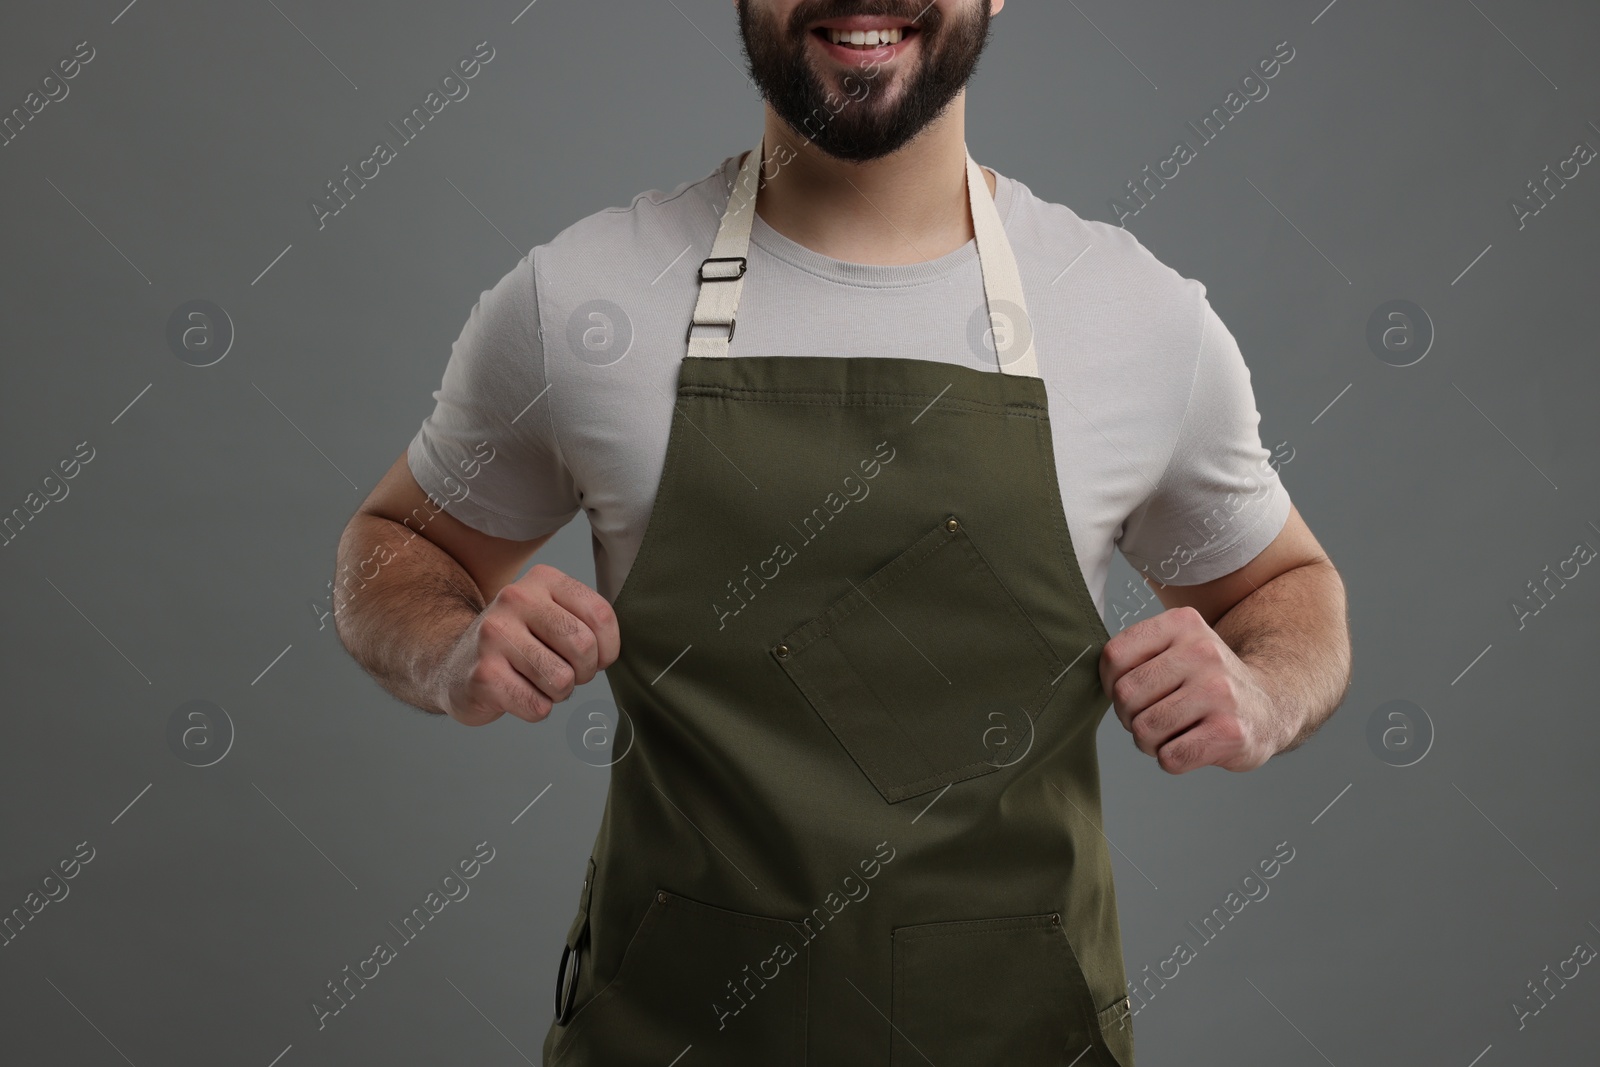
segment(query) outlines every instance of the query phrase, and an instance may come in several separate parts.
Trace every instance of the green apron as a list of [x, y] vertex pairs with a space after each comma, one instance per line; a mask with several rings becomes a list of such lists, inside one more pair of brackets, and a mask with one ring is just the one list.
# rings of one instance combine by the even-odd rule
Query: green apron
[[967, 188], [991, 321], [1014, 328], [1013, 343], [993, 345], [994, 369], [902, 357], [728, 356], [763, 157], [759, 146], [745, 158], [701, 278], [659, 487], [641, 547], [615, 603], [622, 649], [606, 676], [634, 737], [617, 763], [557, 978], [557, 1015], [543, 1045], [547, 1067], [869, 1065], [1133, 1067], [1133, 1040], [1110, 857], [1101, 826], [1096, 730], [1108, 705], [1096, 666], [1108, 635], [1079, 570], [1059, 494], [1044, 382], [1038, 376], [1018, 269], [980, 168], [967, 156]]

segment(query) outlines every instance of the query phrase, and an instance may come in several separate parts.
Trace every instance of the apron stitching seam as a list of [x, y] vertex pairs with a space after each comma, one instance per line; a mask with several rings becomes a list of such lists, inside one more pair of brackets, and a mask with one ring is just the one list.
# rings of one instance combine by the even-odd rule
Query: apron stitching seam
[[[717, 386], [707, 387], [685, 386], [684, 396], [737, 400], [741, 402], [812, 406], [851, 407], [910, 407], [910, 404], [890, 403], [889, 400], [926, 401], [938, 398], [938, 393], [872, 393], [853, 391], [846, 394], [812, 391], [738, 390]], [[1046, 418], [1049, 412], [1045, 406], [1029, 402], [1009, 401], [988, 401], [958, 397], [940, 400], [941, 406], [981, 414], [999, 414], [1038, 420]], [[798, 397], [816, 397], [816, 400], [794, 399]]]
[[[685, 434], [673, 434], [669, 423], [668, 445], [663, 460], [663, 465], [650, 513], [647, 517], [639, 547], [612, 605], [614, 612], [628, 591], [630, 580], [646, 560], [653, 558], [661, 540], [660, 536], [650, 537], [658, 511], [664, 511], [661, 505], [669, 483], [669, 475], [676, 471], [675, 463], [680, 462]], [[673, 423], [677, 418], [677, 406], [674, 400]]]
[[1056, 545], [1075, 597], [1081, 609], [1093, 620], [1098, 620], [1097, 631], [1105, 635], [1101, 643], [1109, 639], [1109, 631], [1088, 593], [1081, 569], [1077, 564], [1069, 526], [1066, 520], [1064, 502], [1060, 494], [1059, 477], [1055, 469], [1053, 443], [1045, 439], [1048, 432], [1048, 422], [1040, 422], [1036, 428], [1036, 442], [1040, 451], [1047, 459], [1046, 469], [1050, 476], [1046, 481], [1051, 485], [1057, 514], [1061, 520], [1055, 537]]

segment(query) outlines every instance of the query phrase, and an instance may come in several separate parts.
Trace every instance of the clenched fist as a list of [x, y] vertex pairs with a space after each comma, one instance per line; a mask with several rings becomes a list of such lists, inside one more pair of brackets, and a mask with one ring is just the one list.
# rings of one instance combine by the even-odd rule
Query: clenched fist
[[538, 563], [520, 579], [504, 587], [466, 629], [440, 665], [441, 705], [450, 717], [469, 726], [485, 725], [508, 713], [532, 723], [544, 720], [556, 703], [568, 698], [577, 686], [586, 683], [616, 660], [620, 647], [619, 625], [609, 603], [590, 587], [551, 566]]
[[1175, 775], [1209, 764], [1233, 771], [1255, 770], [1279, 750], [1283, 728], [1253, 668], [1241, 660], [1196, 610], [1184, 605], [1136, 623], [1110, 638], [1100, 655], [1099, 670], [1105, 692], [1113, 698], [1114, 711], [1141, 751], [1156, 758], [1162, 769]]

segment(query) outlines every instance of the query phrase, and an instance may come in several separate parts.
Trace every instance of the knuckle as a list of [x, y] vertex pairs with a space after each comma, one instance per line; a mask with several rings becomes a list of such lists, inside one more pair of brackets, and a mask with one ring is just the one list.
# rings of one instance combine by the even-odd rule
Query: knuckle
[[1153, 751], [1150, 746], [1151, 729], [1148, 721], [1148, 716], [1140, 716], [1134, 720], [1130, 731], [1135, 747], [1144, 752], [1149, 753]]
[[1238, 693], [1237, 686], [1233, 679], [1225, 673], [1218, 672], [1211, 675], [1207, 680], [1207, 689], [1216, 701], [1225, 706], [1232, 706], [1236, 701]]
[[1117, 704], [1125, 706], [1131, 701], [1137, 688], [1137, 684], [1130, 674], [1124, 674], [1113, 683], [1112, 690], [1112, 697]]
[[510, 634], [510, 629], [503, 616], [486, 616], [478, 636], [478, 654], [480, 661], [492, 661], [506, 658], [508, 649], [514, 647]]
[[515, 611], [524, 609], [534, 602], [534, 597], [526, 587], [520, 583], [512, 583], [505, 586], [497, 593], [492, 606]]
[[476, 652], [477, 656], [481, 659], [487, 650], [498, 637], [499, 631], [492, 608], [485, 611], [479, 618], [476, 631], [471, 638], [471, 642]]
[[536, 632], [539, 637], [565, 638], [571, 635], [579, 625], [565, 609], [552, 600], [547, 600], [537, 608], [534, 619]]
[[576, 681], [576, 675], [570, 664], [557, 658], [548, 670], [547, 677], [552, 687], [564, 696], [569, 695]]
[[492, 689], [494, 680], [492, 664], [486, 659], [480, 658], [469, 671], [466, 681], [468, 693], [475, 699], [480, 699]]
[[1165, 718], [1160, 710], [1145, 710], [1134, 718], [1131, 731], [1137, 746], [1148, 754], [1155, 754], [1161, 738], [1166, 731]]
[[553, 636], [569, 642], [575, 640], [578, 633], [586, 627], [563, 608], [552, 602], [546, 616], [546, 627], [549, 633]]
[[474, 692], [469, 694], [454, 707], [455, 717], [465, 725], [474, 726], [484, 725], [499, 717], [500, 711], [490, 703], [481, 692]]
[[1157, 762], [1163, 771], [1175, 775], [1183, 773], [1188, 768], [1188, 753], [1185, 746], [1181, 743], [1176, 742], [1165, 747], [1157, 756]]
[[581, 625], [574, 626], [569, 636], [572, 646], [579, 655], [586, 658], [592, 654], [598, 646], [598, 641], [593, 632], [587, 626]]
[[1171, 773], [1179, 773], [1192, 768], [1202, 761], [1203, 753], [1207, 743], [1203, 737], [1198, 737], [1192, 732], [1174, 739], [1162, 749], [1162, 754]]

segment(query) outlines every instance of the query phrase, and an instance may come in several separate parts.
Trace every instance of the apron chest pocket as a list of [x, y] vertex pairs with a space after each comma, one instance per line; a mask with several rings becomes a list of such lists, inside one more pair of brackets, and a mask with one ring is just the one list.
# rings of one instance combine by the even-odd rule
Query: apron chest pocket
[[1133, 1067], [1131, 1026], [1113, 1040], [1102, 1033], [1100, 1020], [1111, 1012], [1095, 1013], [1093, 998], [1059, 916], [1053, 913], [1015, 917], [929, 923], [894, 929], [891, 1067], [923, 1067], [930, 1062], [946, 1067], [986, 1067], [993, 1064], [1024, 1064], [1044, 1067]]
[[863, 773], [890, 804], [960, 781], [993, 772], [1024, 756], [1033, 739], [1031, 725], [1048, 701], [1064, 666], [973, 543], [959, 517], [949, 516], [819, 615], [791, 633], [770, 652]]

